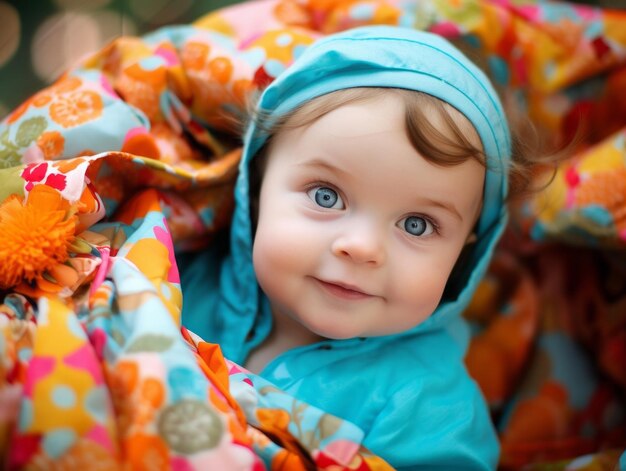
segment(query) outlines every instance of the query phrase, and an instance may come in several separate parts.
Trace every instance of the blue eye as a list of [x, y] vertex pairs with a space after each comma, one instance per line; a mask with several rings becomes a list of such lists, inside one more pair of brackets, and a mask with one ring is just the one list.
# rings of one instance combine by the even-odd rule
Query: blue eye
[[406, 218], [405, 217], [403, 227], [405, 231], [414, 236], [422, 236], [431, 234], [434, 230], [433, 224], [425, 218], [417, 216], [410, 216]]
[[315, 201], [316, 204], [324, 208], [331, 209], [344, 209], [343, 201], [336, 191], [328, 187], [318, 186], [309, 190], [307, 193], [310, 198]]

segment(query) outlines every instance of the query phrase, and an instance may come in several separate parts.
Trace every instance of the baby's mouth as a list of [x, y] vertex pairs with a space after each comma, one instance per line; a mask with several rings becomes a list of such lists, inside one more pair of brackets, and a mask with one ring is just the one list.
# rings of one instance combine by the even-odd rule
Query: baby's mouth
[[324, 290], [332, 295], [343, 299], [354, 300], [368, 299], [374, 297], [374, 296], [361, 290], [361, 289], [355, 286], [341, 282], [333, 281], [326, 281], [316, 278], [315, 279], [317, 282]]

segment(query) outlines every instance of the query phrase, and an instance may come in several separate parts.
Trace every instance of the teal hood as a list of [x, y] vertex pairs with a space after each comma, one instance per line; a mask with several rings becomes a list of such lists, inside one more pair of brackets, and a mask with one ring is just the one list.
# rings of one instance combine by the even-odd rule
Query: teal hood
[[[469, 302], [488, 265], [495, 245], [506, 223], [507, 173], [511, 149], [510, 136], [503, 110], [496, 93], [484, 73], [444, 39], [435, 35], [410, 29], [384, 26], [369, 26], [326, 37], [313, 44], [262, 93], [258, 106], [264, 113], [279, 116], [316, 97], [341, 89], [359, 87], [391, 87], [421, 91], [448, 102], [468, 118], [479, 134], [488, 162], [484, 191], [484, 203], [477, 227], [477, 242], [468, 255], [466, 267], [456, 278], [458, 288], [450, 291], [430, 318], [408, 333], [450, 328]], [[189, 279], [188, 284], [197, 284], [198, 298], [186, 299], [182, 318], [185, 325], [206, 339], [220, 344], [226, 356], [237, 362], [243, 362], [252, 348], [262, 342], [271, 329], [271, 316], [267, 300], [259, 288], [252, 265], [252, 231], [250, 215], [249, 164], [268, 137], [252, 122], [245, 133], [243, 154], [235, 191], [235, 209], [228, 248], [198, 258], [193, 262], [211, 265], [213, 274], [203, 279]], [[465, 344], [468, 336], [467, 332], [456, 335], [460, 343]], [[367, 339], [372, 342], [385, 341], [384, 337]]]

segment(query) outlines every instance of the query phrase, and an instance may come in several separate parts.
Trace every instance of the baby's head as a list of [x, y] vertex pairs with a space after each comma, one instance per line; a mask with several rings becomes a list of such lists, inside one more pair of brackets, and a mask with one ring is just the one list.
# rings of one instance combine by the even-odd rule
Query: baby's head
[[272, 302], [274, 310], [281, 309], [319, 335], [333, 339], [391, 334], [410, 329], [431, 315], [439, 303], [451, 271], [472, 233], [481, 209], [485, 169], [479, 136], [465, 117], [442, 101], [415, 91], [379, 88], [357, 88], [338, 91], [316, 98], [299, 108], [269, 130], [273, 137], [261, 156], [257, 156], [258, 174], [262, 175], [254, 250], [254, 263], [258, 281]]
[[[505, 222], [506, 177], [510, 148], [508, 128], [499, 101], [485, 76], [445, 40], [429, 34], [399, 28], [367, 27], [331, 37], [313, 46], [298, 62], [265, 91], [260, 100], [261, 120], [249, 126], [243, 168], [251, 167], [251, 195], [258, 193], [258, 210], [254, 208], [255, 225], [253, 259], [256, 276], [275, 313], [293, 318], [318, 335], [333, 338], [379, 336], [407, 331], [420, 324], [433, 323], [431, 317], [446, 318], [446, 311], [459, 311], [470, 299], [478, 277], [483, 273]], [[462, 251], [475, 240], [465, 263], [457, 264]]]

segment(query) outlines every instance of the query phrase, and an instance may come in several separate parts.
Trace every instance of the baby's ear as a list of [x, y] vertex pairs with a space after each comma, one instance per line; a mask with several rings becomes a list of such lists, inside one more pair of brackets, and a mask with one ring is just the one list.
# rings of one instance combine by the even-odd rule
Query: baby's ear
[[477, 236], [475, 232], [471, 232], [466, 239], [465, 244], [465, 245], [469, 245], [476, 242], [477, 240]]

